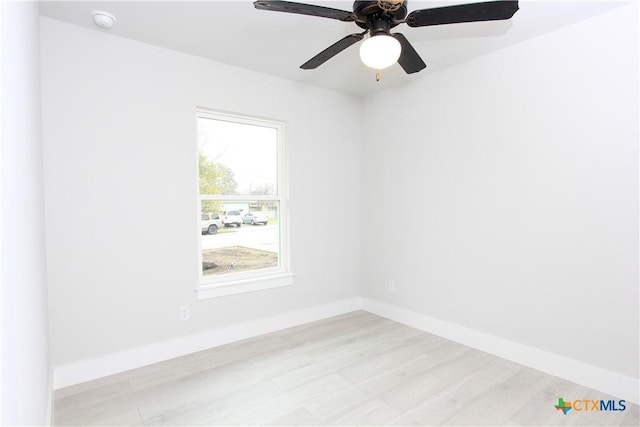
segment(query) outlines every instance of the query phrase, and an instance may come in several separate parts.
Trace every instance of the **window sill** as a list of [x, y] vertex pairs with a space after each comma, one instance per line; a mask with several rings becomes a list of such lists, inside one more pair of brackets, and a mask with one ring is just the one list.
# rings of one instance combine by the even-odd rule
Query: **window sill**
[[293, 285], [293, 279], [295, 275], [292, 273], [282, 273], [268, 276], [264, 276], [253, 278], [248, 278], [227, 282], [223, 284], [207, 285], [201, 285], [196, 290], [198, 300], [213, 298], [218, 298], [233, 295], [240, 294]]

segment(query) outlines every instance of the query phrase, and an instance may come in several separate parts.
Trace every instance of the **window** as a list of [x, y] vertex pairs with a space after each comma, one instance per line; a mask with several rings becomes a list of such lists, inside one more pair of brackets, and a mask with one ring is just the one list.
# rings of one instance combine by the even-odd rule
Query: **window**
[[208, 298], [283, 286], [292, 284], [292, 276], [289, 266], [287, 231], [286, 162], [283, 123], [247, 117], [197, 110], [198, 148], [200, 237], [199, 254], [200, 285], [198, 289], [198, 298]]

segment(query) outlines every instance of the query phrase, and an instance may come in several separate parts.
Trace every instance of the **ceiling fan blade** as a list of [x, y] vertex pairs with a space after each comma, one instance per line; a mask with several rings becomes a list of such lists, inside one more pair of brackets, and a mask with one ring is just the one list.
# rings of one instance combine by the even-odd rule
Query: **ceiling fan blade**
[[357, 42], [363, 39], [365, 32], [353, 34], [347, 36], [330, 46], [318, 54], [299, 67], [302, 69], [314, 69], [321, 65], [336, 55]]
[[293, 13], [328, 18], [334, 19], [347, 22], [354, 21], [353, 13], [348, 11], [319, 6], [293, 2], [273, 0], [258, 0], [253, 3], [256, 9], [272, 11]]
[[449, 6], [437, 8], [416, 10], [409, 14], [406, 19], [406, 23], [411, 27], [418, 27], [457, 23], [498, 20], [502, 20], [511, 18], [519, 8], [518, 1], [502, 0], [487, 2]]
[[398, 62], [407, 74], [416, 73], [427, 67], [426, 65], [417, 52], [406, 38], [400, 33], [396, 33], [391, 35], [401, 43], [401, 54], [398, 60]]

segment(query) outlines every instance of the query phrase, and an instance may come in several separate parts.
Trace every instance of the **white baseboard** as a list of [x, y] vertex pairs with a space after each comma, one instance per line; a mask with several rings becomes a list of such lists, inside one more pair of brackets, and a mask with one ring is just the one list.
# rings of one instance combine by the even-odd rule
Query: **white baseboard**
[[59, 366], [53, 368], [53, 388], [58, 389], [107, 376], [218, 346], [291, 327], [362, 309], [362, 302], [359, 297], [339, 301], [238, 324], [161, 342], [120, 352], [109, 354], [101, 357]]
[[364, 298], [362, 302], [362, 309], [367, 311], [468, 346], [538, 370], [620, 398], [636, 404], [640, 403], [640, 380], [548, 352], [445, 321], [375, 300]]
[[92, 380], [225, 344], [295, 326], [362, 309], [407, 325], [550, 374], [615, 396], [636, 404], [640, 404], [640, 380], [630, 377], [498, 337], [372, 299], [353, 298], [269, 317], [174, 339], [57, 367], [53, 368], [53, 388], [57, 389]]

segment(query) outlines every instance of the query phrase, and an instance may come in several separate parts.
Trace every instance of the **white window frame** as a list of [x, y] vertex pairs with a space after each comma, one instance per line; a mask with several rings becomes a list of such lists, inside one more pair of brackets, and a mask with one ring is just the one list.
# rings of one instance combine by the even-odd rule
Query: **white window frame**
[[[198, 258], [199, 283], [196, 289], [198, 299], [214, 298], [293, 285], [293, 275], [290, 265], [288, 190], [288, 162], [287, 147], [284, 122], [273, 120], [210, 110], [203, 108], [197, 108], [196, 117], [196, 129], [200, 118], [210, 119], [242, 124], [267, 127], [275, 129], [277, 133], [277, 194], [273, 196], [253, 195], [200, 195], [199, 185], [196, 186], [197, 196], [197, 214], [193, 217], [197, 219], [198, 245]], [[265, 200], [278, 202], [279, 251], [277, 267], [228, 274], [219, 276], [211, 275], [204, 275], [202, 269], [202, 246], [200, 218], [202, 200], [231, 201], [256, 201]], [[196, 138], [196, 149], [199, 143]], [[196, 168], [198, 166], [196, 155]]]

